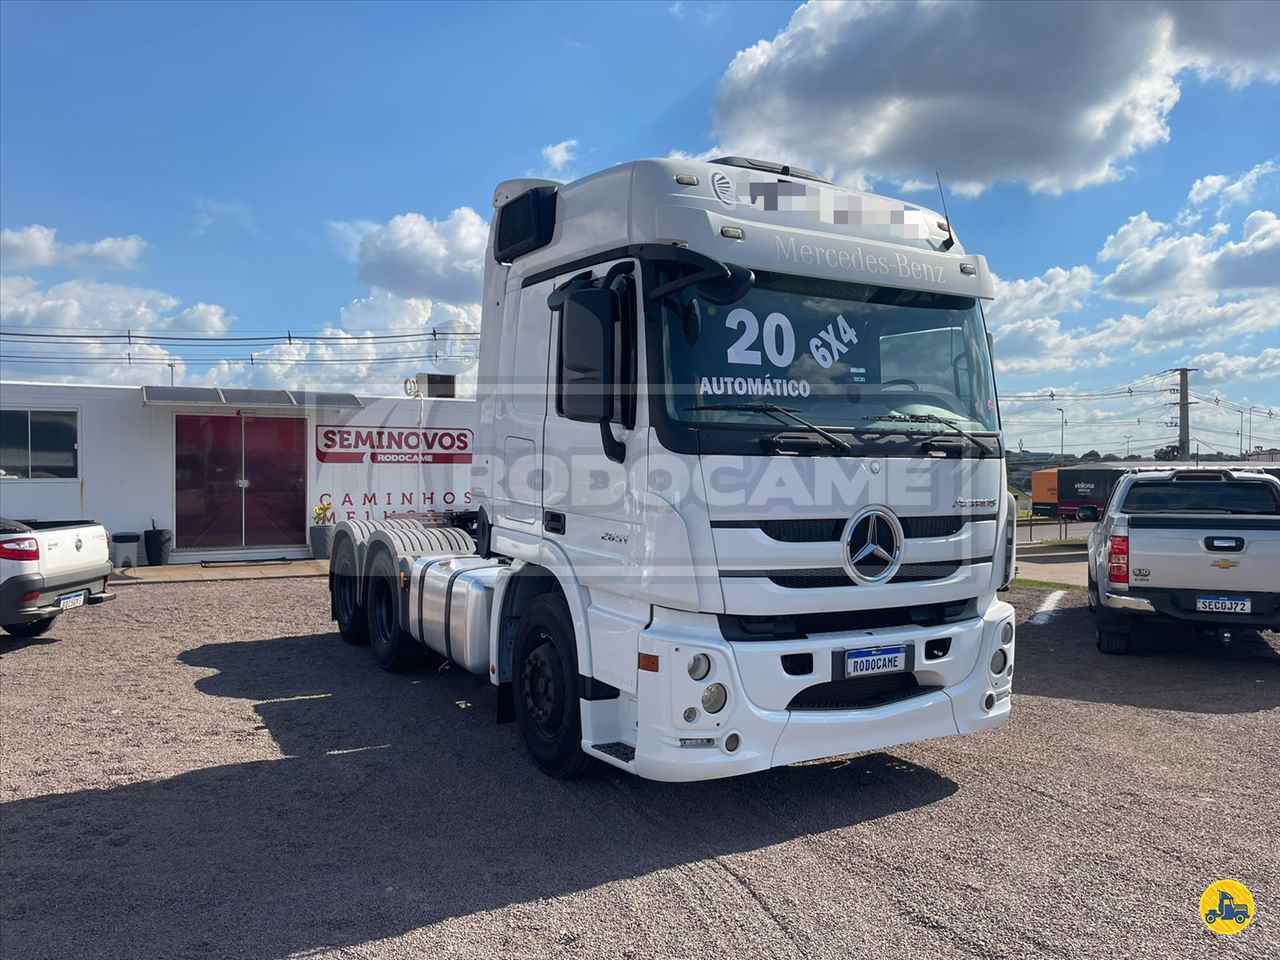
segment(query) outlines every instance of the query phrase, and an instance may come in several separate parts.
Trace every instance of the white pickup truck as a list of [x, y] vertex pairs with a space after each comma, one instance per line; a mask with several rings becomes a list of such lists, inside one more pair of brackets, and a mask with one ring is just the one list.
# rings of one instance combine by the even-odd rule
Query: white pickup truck
[[1132, 625], [1140, 621], [1182, 622], [1224, 640], [1244, 630], [1280, 630], [1280, 481], [1268, 474], [1227, 470], [1187, 469], [1130, 474], [1120, 479], [1089, 540], [1088, 602], [1095, 615], [1100, 651], [1119, 655], [1129, 651]]
[[37, 637], [48, 631], [59, 614], [86, 604], [99, 604], [115, 598], [107, 590], [108, 578], [112, 571], [106, 530], [100, 524], [84, 521], [26, 521], [0, 520], [0, 625], [10, 635], [21, 638]]

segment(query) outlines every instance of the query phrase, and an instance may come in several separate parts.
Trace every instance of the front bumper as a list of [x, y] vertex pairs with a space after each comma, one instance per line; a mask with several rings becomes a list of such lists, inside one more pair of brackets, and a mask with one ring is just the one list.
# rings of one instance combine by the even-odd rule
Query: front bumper
[[[0, 585], [0, 624], [18, 624], [46, 618], [61, 613], [58, 598], [69, 593], [87, 591], [86, 604], [99, 604], [114, 599], [115, 595], [106, 591], [107, 580], [113, 570], [109, 561], [99, 566], [60, 577], [46, 577], [39, 573], [23, 574], [11, 577]], [[34, 598], [23, 600], [30, 593], [37, 594]]]
[[[912, 626], [816, 635], [800, 640], [731, 643], [723, 638], [715, 617], [660, 609], [640, 639], [640, 652], [658, 656], [658, 672], [639, 672], [635, 756], [628, 769], [648, 778], [667, 781], [701, 780], [754, 772], [782, 765], [883, 748], [910, 742], [995, 728], [1007, 722], [1011, 700], [1014, 642], [1002, 643], [1005, 623], [1013, 625], [1013, 607], [996, 600], [977, 618], [937, 627]], [[793, 696], [802, 689], [832, 682], [838, 651], [885, 645], [911, 647], [917, 688], [891, 702], [849, 709], [788, 709]], [[729, 698], [723, 710], [711, 715], [702, 708], [702, 692], [713, 681], [725, 685]], [[781, 657], [796, 652], [813, 654], [812, 671], [802, 677], [786, 673]], [[696, 653], [705, 653], [712, 661], [711, 673], [700, 682], [690, 679], [686, 665]], [[942, 638], [950, 640], [947, 656], [926, 658], [925, 643]], [[994, 652], [1003, 647], [1007, 665], [997, 677], [989, 671]], [[690, 707], [697, 712], [690, 720], [684, 716]]]

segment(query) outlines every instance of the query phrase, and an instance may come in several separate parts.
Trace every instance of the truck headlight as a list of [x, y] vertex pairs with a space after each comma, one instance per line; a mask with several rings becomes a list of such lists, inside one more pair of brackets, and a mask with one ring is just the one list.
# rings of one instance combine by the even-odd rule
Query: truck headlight
[[691, 658], [688, 665], [688, 673], [691, 679], [698, 681], [705, 679], [710, 673], [712, 664], [709, 657], [704, 653], [698, 653]]
[[701, 699], [704, 710], [709, 714], [716, 714], [724, 708], [727, 702], [727, 690], [721, 683], [713, 683], [704, 690]]

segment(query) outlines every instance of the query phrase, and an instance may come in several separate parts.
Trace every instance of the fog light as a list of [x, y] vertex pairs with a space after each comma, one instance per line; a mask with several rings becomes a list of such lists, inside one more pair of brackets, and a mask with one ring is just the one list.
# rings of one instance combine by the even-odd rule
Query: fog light
[[737, 732], [728, 734], [724, 741], [724, 747], [727, 752], [731, 753], [736, 752], [740, 745], [741, 739]]
[[990, 669], [992, 674], [997, 676], [1003, 673], [1008, 665], [1008, 655], [1004, 649], [1000, 648], [995, 651], [992, 656], [990, 662]]
[[691, 658], [688, 665], [688, 673], [691, 678], [696, 681], [701, 681], [709, 675], [711, 668], [711, 662], [709, 657], [703, 653], [698, 653]]
[[720, 712], [724, 707], [727, 701], [727, 690], [721, 683], [713, 683], [706, 688], [702, 695], [702, 706], [707, 713], [714, 714]]
[[693, 723], [697, 719], [698, 713], [697, 709], [693, 707], [687, 707], [683, 713], [683, 718], [686, 723]]
[[988, 693], [984, 699], [984, 708], [988, 711], [994, 708], [997, 699], [993, 693]]
[[1001, 644], [1006, 645], [1012, 642], [1014, 638], [1014, 627], [1012, 622], [1006, 622], [1002, 627]]

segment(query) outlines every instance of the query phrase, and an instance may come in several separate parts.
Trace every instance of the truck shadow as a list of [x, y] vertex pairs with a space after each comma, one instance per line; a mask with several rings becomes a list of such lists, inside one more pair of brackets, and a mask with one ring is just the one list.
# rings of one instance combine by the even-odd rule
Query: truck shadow
[[266, 729], [243, 734], [274, 737], [288, 758], [206, 768], [161, 781], [15, 801], [0, 807], [6, 840], [2, 867], [5, 957], [231, 956], [278, 957], [375, 941], [450, 918], [585, 890], [601, 884], [871, 821], [945, 799], [958, 790], [953, 780], [885, 754], [777, 770], [737, 780], [677, 785], [644, 782], [608, 768], [573, 784], [551, 780], [530, 767], [514, 727], [494, 725], [494, 695], [486, 683], [458, 672], [386, 675], [362, 651], [321, 635], [202, 646], [180, 656], [182, 663], [217, 671], [195, 683], [207, 695], [251, 699]]
[[[1081, 594], [1072, 593], [1071, 606], [1062, 605], [1047, 623], [1039, 624], [1020, 618], [1014, 693], [1019, 694], [1206, 714], [1228, 714], [1264, 711], [1280, 706], [1280, 636], [1273, 633], [1240, 637], [1228, 647], [1197, 637], [1193, 631], [1175, 626], [1145, 627], [1135, 631], [1133, 653], [1125, 656], [1103, 655], [1096, 647], [1093, 619]], [[1018, 607], [1021, 613], [1035, 611], [1035, 603]]]

